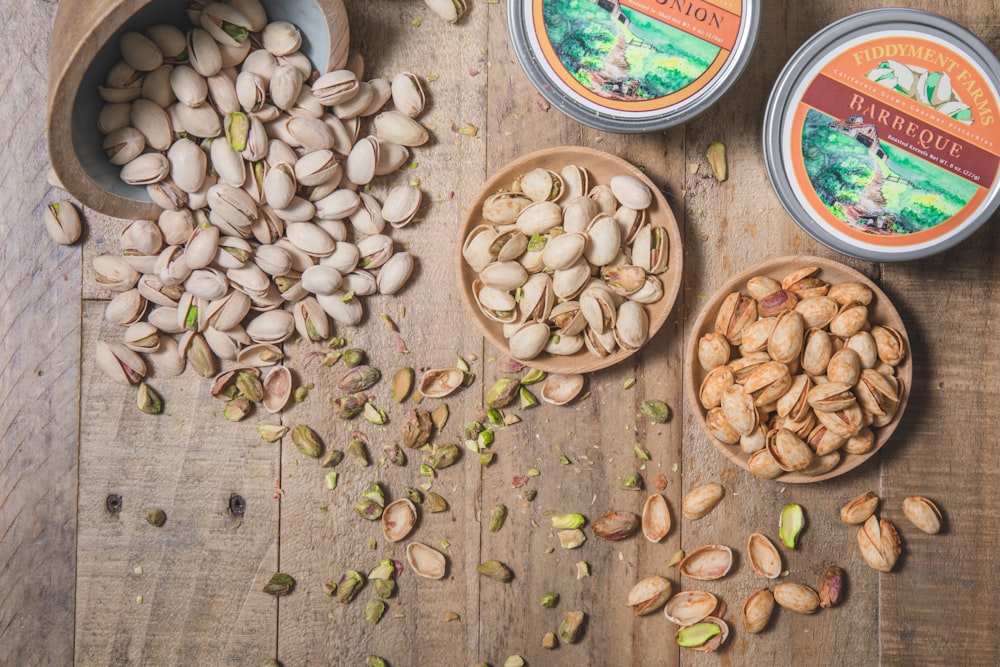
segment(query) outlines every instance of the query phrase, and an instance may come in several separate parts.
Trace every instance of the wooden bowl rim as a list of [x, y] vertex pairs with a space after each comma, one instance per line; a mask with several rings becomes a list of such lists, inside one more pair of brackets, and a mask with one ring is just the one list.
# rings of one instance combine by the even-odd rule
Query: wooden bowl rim
[[[95, 180], [84, 165], [85, 159], [78, 154], [73, 139], [75, 127], [78, 123], [76, 108], [81, 84], [88, 75], [93, 60], [115, 34], [137, 14], [148, 10], [154, 3], [149, 0], [62, 0], [57, 7], [52, 31], [46, 116], [46, 135], [51, 166], [61, 187], [87, 207], [113, 217], [128, 219], [155, 219], [162, 210], [155, 202], [132, 199], [107, 190]], [[349, 27], [347, 11], [342, 0], [312, 0], [327, 23], [323, 29], [328, 33], [329, 53], [326, 63], [313, 63], [318, 67], [325, 66], [328, 70], [341, 68], [347, 59], [349, 47]], [[185, 5], [177, 3], [177, 11], [181, 14]], [[81, 15], [90, 22], [81, 24], [79, 19]], [[280, 6], [280, 0], [269, 0]], [[97, 127], [93, 127], [92, 132], [99, 134]]]
[[818, 275], [834, 282], [855, 281], [863, 283], [874, 291], [871, 324], [891, 326], [899, 331], [906, 342], [906, 357], [896, 368], [897, 375], [903, 382], [903, 394], [893, 420], [887, 426], [875, 428], [875, 443], [870, 451], [862, 455], [841, 453], [843, 458], [836, 468], [822, 475], [814, 476], [786, 472], [771, 480], [780, 483], [815, 483], [841, 476], [857, 468], [881, 450], [896, 429], [906, 408], [912, 385], [912, 352], [904, 323], [888, 296], [867, 276], [850, 267], [830, 259], [806, 255], [789, 255], [771, 259], [751, 267], [729, 280], [712, 295], [702, 308], [691, 330], [685, 356], [684, 384], [689, 403], [702, 429], [714, 446], [731, 461], [749, 472], [746, 461], [750, 457], [737, 445], [727, 445], [717, 440], [709, 434], [705, 418], [706, 412], [698, 398], [701, 381], [706, 374], [697, 359], [698, 340], [714, 328], [714, 319], [723, 299], [730, 293], [738, 290], [746, 293], [745, 284], [751, 278], [758, 275], [769, 276], [778, 280], [794, 269], [809, 266], [818, 266], [821, 270]]
[[636, 176], [650, 188], [654, 201], [649, 210], [655, 218], [655, 222], [666, 229], [670, 243], [668, 269], [658, 276], [663, 283], [664, 293], [659, 301], [645, 306], [649, 319], [649, 332], [646, 343], [635, 351], [618, 349], [606, 358], [595, 357], [585, 348], [573, 355], [557, 356], [544, 353], [524, 363], [532, 368], [554, 373], [586, 373], [609, 367], [644, 349], [664, 323], [672, 310], [679, 292], [683, 270], [683, 256], [680, 232], [673, 212], [659, 188], [640, 170], [629, 162], [617, 156], [593, 148], [567, 145], [544, 149], [524, 155], [508, 163], [488, 178], [469, 204], [459, 228], [454, 256], [456, 273], [461, 299], [472, 320], [483, 335], [498, 351], [510, 356], [509, 349], [502, 334], [502, 325], [486, 318], [475, 303], [471, 287], [475, 274], [464, 260], [462, 250], [467, 233], [482, 220], [480, 213], [483, 202], [488, 196], [509, 187], [514, 178], [538, 166], [557, 170], [566, 165], [575, 163], [587, 169], [589, 177], [595, 178], [590, 164], [595, 163], [611, 167], [619, 173]]

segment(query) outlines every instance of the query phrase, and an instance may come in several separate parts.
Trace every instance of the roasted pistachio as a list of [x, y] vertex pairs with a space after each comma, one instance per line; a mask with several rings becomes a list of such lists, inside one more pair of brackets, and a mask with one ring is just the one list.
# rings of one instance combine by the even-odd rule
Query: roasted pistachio
[[516, 378], [505, 378], [498, 378], [486, 393], [484, 400], [485, 404], [490, 408], [498, 409], [507, 406], [518, 394], [520, 383]]
[[237, 422], [245, 418], [249, 413], [251, 409], [251, 404], [247, 399], [238, 397], [227, 401], [223, 410], [223, 415], [228, 421]]
[[512, 580], [513, 574], [509, 568], [498, 560], [491, 559], [484, 562], [477, 566], [476, 570], [481, 574], [495, 580], [506, 583]]
[[400, 403], [408, 398], [413, 389], [415, 377], [414, 370], [409, 367], [404, 367], [397, 370], [393, 376], [391, 386], [391, 394], [393, 402]]
[[784, 506], [781, 512], [779, 523], [779, 536], [783, 544], [790, 549], [795, 549], [798, 538], [805, 525], [805, 517], [803, 509], [799, 504], [792, 503]]
[[378, 599], [374, 599], [369, 601], [366, 605], [365, 610], [365, 619], [368, 624], [375, 625], [380, 621], [385, 611], [386, 607], [385, 603]]
[[259, 435], [262, 441], [271, 443], [275, 442], [283, 437], [289, 430], [287, 426], [277, 425], [260, 425], [258, 428]]
[[662, 401], [654, 399], [643, 400], [640, 406], [640, 412], [649, 418], [655, 423], [666, 423], [671, 418], [671, 412], [668, 406]]
[[842, 568], [835, 565], [831, 565], [825, 569], [821, 577], [818, 592], [821, 607], [828, 608], [835, 605], [840, 601], [843, 591], [843, 584], [844, 574]]
[[644, 483], [640, 473], [632, 473], [624, 478], [621, 483], [621, 488], [627, 490], [633, 490], [638, 491], [644, 489]]
[[458, 459], [460, 455], [460, 450], [456, 444], [450, 444], [436, 445], [434, 447], [432, 457], [432, 465], [435, 470], [439, 470], [453, 465]]
[[355, 348], [345, 349], [343, 353], [343, 362], [349, 367], [354, 367], [363, 364], [366, 358], [366, 354], [363, 350]]
[[317, 458], [321, 456], [323, 451], [323, 445], [317, 433], [308, 426], [300, 424], [293, 428], [291, 433], [292, 441], [302, 455], [312, 458]]
[[580, 547], [587, 540], [585, 535], [580, 529], [567, 529], [565, 530], [560, 530], [557, 535], [559, 539], [561, 547], [565, 549], [575, 549]]
[[572, 611], [567, 614], [560, 625], [558, 629], [559, 638], [566, 643], [573, 643], [578, 640], [582, 632], [586, 614], [582, 611]]
[[334, 449], [328, 449], [321, 462], [322, 467], [335, 467], [343, 460], [345, 455], [342, 450]]
[[354, 505], [355, 512], [364, 519], [370, 521], [377, 521], [381, 516], [383, 512], [383, 507], [376, 502], [369, 499], [367, 499]]
[[295, 579], [288, 574], [279, 572], [274, 574], [264, 586], [263, 592], [275, 596], [285, 596], [292, 592], [295, 586]]
[[162, 411], [162, 400], [155, 390], [149, 387], [145, 382], [140, 382], [139, 389], [137, 395], [137, 405], [140, 411], [149, 414], [160, 414]]
[[371, 463], [368, 455], [366, 442], [360, 439], [352, 438], [347, 447], [346, 454], [352, 458], [357, 464], [363, 467], [368, 467]]
[[341, 578], [338, 583], [336, 595], [339, 601], [345, 604], [349, 603], [353, 600], [364, 585], [365, 579], [358, 571], [348, 570]]
[[424, 505], [428, 512], [435, 513], [446, 511], [448, 508], [448, 504], [446, 500], [436, 492], [431, 491], [426, 493], [424, 501]]

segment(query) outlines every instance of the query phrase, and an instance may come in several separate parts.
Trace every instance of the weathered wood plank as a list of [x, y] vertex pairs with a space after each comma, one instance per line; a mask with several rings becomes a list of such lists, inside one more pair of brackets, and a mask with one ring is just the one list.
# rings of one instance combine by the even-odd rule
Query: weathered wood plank
[[44, 105], [49, 33], [54, 11], [53, 4], [8, 2], [0, 2], [0, 21], [16, 29], [6, 30], [1, 48], [6, 66], [1, 77], [0, 113], [5, 120], [0, 135], [0, 339], [0, 664], [67, 664], [72, 661], [73, 647], [77, 469], [80, 308], [79, 303], [80, 248], [52, 244], [41, 222], [45, 204], [58, 195], [46, 186], [47, 159], [44, 138]]
[[[486, 66], [482, 54], [486, 11], [476, 5], [457, 27], [443, 24], [418, 3], [349, 3], [353, 46], [365, 57], [367, 76], [413, 71], [425, 84], [429, 105], [420, 120], [431, 129], [432, 142], [411, 152], [414, 168], [377, 180], [373, 192], [379, 199], [390, 186], [419, 178], [426, 206], [418, 221], [391, 233], [398, 246], [408, 248], [418, 260], [411, 283], [395, 297], [364, 297], [367, 316], [359, 327], [336, 327], [352, 346], [366, 350], [372, 364], [382, 370], [383, 380], [368, 392], [389, 417], [387, 425], [375, 426], [360, 417], [346, 423], [332, 415], [331, 400], [340, 395], [335, 381], [346, 369], [342, 363], [330, 368], [302, 365], [309, 346], [292, 346], [290, 364], [316, 385], [306, 401], [284, 414], [286, 425], [307, 424], [319, 432], [329, 448], [346, 449], [353, 428], [366, 434], [372, 466], [361, 469], [349, 458], [334, 469], [339, 473], [339, 485], [333, 492], [324, 489], [324, 468], [300, 455], [286, 437], [282, 447], [281, 567], [300, 580], [300, 590], [280, 602], [279, 654], [284, 664], [362, 664], [366, 655], [381, 655], [392, 665], [464, 665], [479, 654], [479, 582], [474, 568], [479, 562], [479, 516], [475, 501], [480, 483], [480, 464], [467, 450], [457, 464], [439, 473], [432, 488], [449, 502], [449, 511], [431, 514], [422, 508], [415, 532], [394, 545], [384, 539], [379, 522], [368, 523], [353, 510], [367, 484], [377, 480], [389, 501], [404, 497], [407, 489], [431, 480], [420, 475], [421, 452], [407, 449], [405, 467], [377, 465], [385, 446], [400, 443], [399, 426], [412, 401], [394, 406], [389, 397], [389, 379], [396, 368], [409, 365], [417, 370], [455, 366], [457, 355], [478, 357], [471, 370], [482, 378], [482, 340], [466, 320], [454, 281], [453, 255], [463, 202], [471, 199], [485, 175], [484, 138], [458, 134], [453, 128], [468, 122], [484, 130]], [[366, 576], [382, 557], [405, 562], [405, 546], [417, 540], [446, 554], [449, 569], [441, 581], [418, 578], [405, 564], [382, 621], [373, 628], [364, 621], [364, 606], [376, 596], [370, 582], [349, 605], [325, 596], [323, 585], [352, 569]], [[463, 424], [471, 418], [482, 395], [478, 383], [445, 399], [452, 415], [438, 441], [460, 443]], [[379, 318], [384, 311], [397, 323], [411, 353], [400, 354], [391, 333]], [[433, 409], [442, 401], [425, 398], [420, 408]], [[461, 620], [446, 621], [447, 613], [457, 614]], [[412, 25], [413, 17], [424, 18], [421, 26]]]
[[[758, 479], [723, 459], [698, 425], [685, 402], [684, 492], [706, 482], [721, 482], [726, 489], [726, 497], [713, 513], [698, 521], [684, 523], [684, 549], [688, 551], [706, 543], [724, 543], [739, 553], [733, 573], [718, 582], [682, 581], [684, 588], [704, 588], [715, 593], [728, 604], [727, 619], [733, 634], [725, 656], [745, 664], [878, 664], [879, 636], [869, 630], [878, 625], [878, 578], [859, 558], [852, 531], [841, 524], [837, 513], [841, 504], [863, 490], [879, 488], [879, 469], [874, 462], [836, 480], [810, 485], [782, 485]], [[764, 7], [758, 47], [743, 77], [716, 106], [686, 126], [686, 160], [691, 166], [686, 183], [686, 314], [689, 327], [707, 298], [732, 275], [771, 257], [801, 253], [846, 259], [814, 242], [787, 216], [771, 189], [762, 163], [760, 142], [764, 110], [773, 82], [795, 48], [817, 30], [837, 17], [836, 9], [775, 2]], [[766, 632], [754, 637], [744, 632], [739, 611], [751, 592], [776, 584], [755, 574], [747, 561], [746, 542], [752, 532], [763, 532], [779, 547], [788, 575], [777, 581], [794, 581], [816, 588], [824, 567], [838, 563], [847, 573], [850, 593], [840, 607], [810, 617], [777, 609]], [[777, 535], [780, 509], [790, 501], [804, 506], [809, 524], [797, 550], [782, 547]], [[728, 180], [717, 184], [703, 154], [713, 140], [725, 143], [728, 157]], [[711, 664], [714, 657], [685, 653], [685, 664]], [[847, 260], [848, 264], [872, 274], [871, 265]], [[684, 344], [694, 334], [687, 329]]]
[[[898, 527], [905, 552], [894, 572], [881, 577], [882, 660], [890, 665], [955, 663], [955, 652], [950, 647], [959, 646], [963, 665], [992, 665], [1000, 661], [1000, 644], [992, 639], [993, 629], [986, 615], [969, 610], [989, 608], [998, 588], [997, 573], [981, 545], [997, 543], [1000, 523], [991, 508], [997, 505], [1000, 482], [990, 454], [1000, 443], [1000, 432], [993, 378], [1000, 377], [1000, 351], [992, 324], [999, 316], [995, 289], [1000, 273], [995, 257], [1000, 244], [996, 215], [984, 228], [953, 250], [923, 261], [885, 267], [883, 284], [897, 302], [909, 328], [914, 365], [914, 384], [899, 444], [883, 457], [882, 491], [884, 515]], [[968, 27], [996, 52], [1000, 41], [990, 17], [997, 13], [997, 2], [931, 8]], [[945, 527], [940, 535], [923, 535], [902, 516], [902, 500], [911, 495], [924, 495], [938, 503], [945, 517]]]
[[[672, 465], [680, 462], [681, 420], [653, 428], [637, 409], [644, 398], [659, 398], [678, 411], [681, 403], [680, 378], [681, 300], [663, 330], [651, 341], [645, 351], [617, 367], [588, 375], [589, 397], [565, 407], [542, 406], [522, 413], [523, 422], [498, 432], [498, 462], [484, 473], [483, 512], [499, 501], [511, 508], [507, 526], [498, 535], [483, 529], [483, 558], [497, 558], [510, 564], [517, 578], [506, 587], [483, 581], [483, 652], [498, 664], [511, 653], [521, 654], [529, 664], [677, 664], [678, 653], [660, 615], [637, 619], [624, 604], [625, 594], [638, 579], [655, 573], [676, 580], [664, 565], [680, 543], [681, 531], [675, 527], [665, 541], [654, 545], [638, 537], [617, 544], [600, 539], [586, 526], [587, 541], [579, 550], [562, 550], [549, 516], [556, 513], [581, 513], [591, 521], [612, 510], [640, 511], [648, 493], [620, 489], [624, 477], [640, 471], [650, 492], [655, 474], [662, 472], [670, 482], [665, 493], [675, 511], [679, 506], [680, 480]], [[675, 131], [639, 137], [615, 135], [588, 128], [547, 107], [519, 67], [507, 34], [504, 7], [491, 7], [488, 163], [490, 174], [512, 160], [534, 150], [565, 144], [592, 146], [636, 163], [671, 199], [683, 184], [683, 132]], [[540, 647], [544, 633], [556, 631], [567, 611], [582, 610], [588, 615], [582, 639], [551, 652]], [[538, 602], [544, 592], [557, 592], [562, 599], [554, 611], [544, 610]], [[647, 446], [654, 460], [643, 465], [632, 451], [637, 441]], [[540, 472], [521, 489], [512, 488], [513, 476], [524, 476], [532, 466]], [[577, 580], [575, 563], [588, 562], [592, 576]], [[531, 503], [521, 499], [524, 489], [538, 491]], [[627, 391], [621, 386], [633, 377], [637, 384]], [[683, 227], [682, 211], [675, 205], [674, 213]], [[486, 387], [498, 375], [495, 369], [487, 378]]]
[[[278, 474], [278, 449], [258, 439], [256, 425], [265, 419], [260, 414], [233, 425], [221, 415], [222, 403], [210, 396], [210, 384], [189, 371], [177, 378], [151, 376], [150, 383], [164, 398], [164, 414], [155, 416], [142, 413], [135, 407], [135, 389], [112, 384], [96, 367], [94, 353], [97, 339], [113, 340], [121, 335], [120, 329], [103, 321], [104, 302], [87, 300], [84, 304], [77, 595], [76, 659], [79, 664], [245, 664], [259, 662], [275, 654], [276, 602], [260, 590], [277, 566], [278, 512], [272, 489]], [[161, 529], [148, 525], [145, 514], [157, 507], [168, 517]], [[235, 494], [244, 499], [245, 515], [230, 512], [230, 500]], [[110, 512], [106, 500], [111, 493], [121, 498], [121, 510]]]

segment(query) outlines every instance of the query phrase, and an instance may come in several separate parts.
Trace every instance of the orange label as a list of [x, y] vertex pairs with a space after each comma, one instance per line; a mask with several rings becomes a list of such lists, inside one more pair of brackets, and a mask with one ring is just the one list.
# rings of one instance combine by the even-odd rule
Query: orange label
[[858, 242], [887, 248], [919, 245], [947, 237], [975, 216], [996, 182], [1000, 168], [1000, 129], [997, 92], [977, 65], [950, 48], [913, 35], [874, 34], [847, 45], [819, 65], [795, 94], [797, 102], [789, 108], [790, 176], [799, 197], [819, 215], [833, 234]]
[[737, 46], [742, 26], [742, 2], [722, 0], [530, 0], [533, 27], [544, 64], [558, 82], [570, 92], [592, 104], [596, 111], [655, 112], [687, 100], [705, 88], [718, 75]]

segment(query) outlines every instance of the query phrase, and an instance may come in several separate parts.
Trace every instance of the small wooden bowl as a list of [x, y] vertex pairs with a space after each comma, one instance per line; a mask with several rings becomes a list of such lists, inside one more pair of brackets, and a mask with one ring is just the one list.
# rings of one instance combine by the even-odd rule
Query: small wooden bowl
[[[813, 483], [840, 476], [856, 468], [870, 458], [884, 446], [898, 425], [905, 410], [912, 382], [912, 357], [904, 324], [888, 297], [868, 278], [850, 267], [821, 257], [799, 255], [781, 257], [764, 262], [732, 278], [716, 292], [704, 306], [694, 324], [687, 346], [685, 376], [686, 393], [694, 413], [707, 435], [706, 412], [699, 400], [700, 385], [707, 372], [703, 370], [698, 360], [698, 342], [702, 336], [713, 331], [715, 319], [722, 302], [728, 294], [737, 290], [747, 294], [746, 283], [753, 276], [767, 276], [779, 281], [793, 271], [808, 266], [820, 267], [819, 277], [831, 283], [851, 281], [866, 284], [872, 291], [874, 296], [869, 307], [869, 322], [873, 325], [891, 326], [900, 332], [907, 343], [906, 357], [896, 368], [896, 374], [903, 382], [903, 392], [893, 420], [886, 426], [873, 428], [875, 439], [873, 448], [863, 456], [841, 452], [842, 458], [838, 467], [822, 475], [810, 476], [799, 473], [784, 473], [773, 480], [782, 483]], [[717, 440], [709, 434], [709, 438], [724, 455], [737, 465], [748, 470], [747, 461], [749, 457], [738, 445], [728, 445]]]
[[[458, 235], [455, 257], [457, 278], [459, 282], [461, 298], [473, 320], [484, 336], [499, 350], [509, 355], [510, 351], [502, 331], [502, 325], [487, 318], [478, 307], [472, 292], [472, 284], [477, 275], [462, 257], [462, 246], [467, 235], [476, 226], [484, 222], [480, 212], [487, 197], [501, 190], [508, 190], [515, 179], [538, 166], [556, 171], [569, 164], [576, 164], [588, 172], [592, 188], [595, 184], [606, 184], [616, 175], [626, 174], [634, 176], [646, 184], [653, 194], [653, 203], [647, 211], [647, 222], [662, 226], [668, 232], [669, 246], [668, 270], [658, 275], [663, 284], [663, 295], [659, 301], [645, 306], [649, 319], [648, 342], [662, 326], [671, 310], [680, 287], [682, 272], [682, 253], [681, 238], [674, 215], [657, 186], [637, 168], [621, 158], [595, 149], [572, 146], [564, 146], [537, 151], [514, 160], [492, 176], [483, 186], [469, 205]], [[584, 373], [608, 367], [632, 355], [635, 351], [619, 349], [607, 357], [601, 358], [584, 349], [572, 355], [560, 356], [544, 353], [525, 363], [533, 368], [554, 373]]]
[[[64, 0], [58, 6], [52, 33], [47, 110], [47, 135], [51, 164], [63, 186], [86, 206], [115, 217], [156, 219], [161, 210], [151, 200], [144, 187], [126, 185], [118, 177], [119, 168], [108, 163], [102, 148], [103, 137], [97, 127], [98, 114], [104, 103], [97, 92], [111, 66], [121, 59], [118, 44], [121, 33], [133, 30], [139, 31], [158, 23], [170, 23], [182, 28], [188, 25], [185, 11], [189, 0]], [[299, 27], [303, 36], [303, 51], [317, 68], [338, 69], [346, 62], [349, 44], [348, 18], [342, 0], [262, 0], [270, 20], [290, 21]]]

